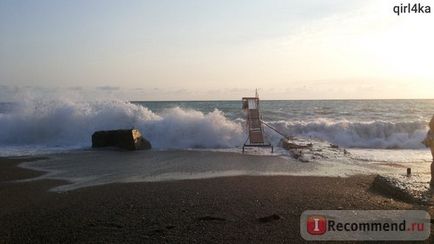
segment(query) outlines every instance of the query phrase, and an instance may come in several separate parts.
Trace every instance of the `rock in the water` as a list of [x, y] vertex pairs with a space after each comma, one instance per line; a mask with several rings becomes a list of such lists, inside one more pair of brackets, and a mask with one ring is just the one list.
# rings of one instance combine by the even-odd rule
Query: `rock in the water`
[[330, 147], [336, 149], [340, 148], [339, 147], [338, 145], [334, 144], [330, 144]]
[[287, 140], [281, 140], [282, 146], [283, 148], [287, 150], [298, 149], [311, 149], [313, 146], [312, 142], [305, 145], [301, 145], [293, 143]]
[[100, 131], [95, 132], [92, 136], [92, 148], [105, 147], [117, 147], [128, 150], [132, 150], [151, 149], [152, 147], [149, 141], [142, 137], [140, 132], [136, 129], [128, 129], [124, 130], [120, 130]]

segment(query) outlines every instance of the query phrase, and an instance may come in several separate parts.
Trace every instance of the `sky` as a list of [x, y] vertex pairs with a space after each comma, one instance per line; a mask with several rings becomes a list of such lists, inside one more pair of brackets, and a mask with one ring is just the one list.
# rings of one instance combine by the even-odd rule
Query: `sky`
[[[117, 97], [129, 100], [218, 100], [235, 99], [254, 94], [254, 89], [258, 88], [262, 99], [355, 99], [434, 98], [434, 31], [434, 14], [394, 14], [393, 7], [403, 2], [392, 0], [379, 1], [367, 0], [292, 0], [213, 0], [155, 1], [123, 0], [50, 0], [0, 0], [0, 100], [9, 100], [24, 94], [75, 94], [80, 97]], [[417, 1], [428, 6], [432, 1]]]

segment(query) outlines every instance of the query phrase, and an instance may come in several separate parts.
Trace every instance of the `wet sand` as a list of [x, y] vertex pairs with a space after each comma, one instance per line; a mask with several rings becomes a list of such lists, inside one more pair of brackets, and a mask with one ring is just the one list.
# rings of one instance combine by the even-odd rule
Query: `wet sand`
[[118, 183], [82, 188], [76, 190], [63, 192], [48, 192], [50, 188], [65, 183], [57, 180], [45, 180], [25, 182], [13, 182], [13, 180], [34, 177], [42, 173], [16, 167], [23, 159], [0, 158], [0, 242], [11, 243], [95, 242], [111, 243], [116, 242], [202, 242], [206, 243], [221, 242], [281, 242], [294, 243], [303, 241], [299, 233], [299, 216], [304, 210], [313, 209], [426, 209], [434, 216], [432, 207], [403, 202], [380, 195], [370, 189], [375, 176], [355, 176], [347, 178], [302, 176], [242, 176], [195, 180], [185, 180], [162, 182], [134, 183]]

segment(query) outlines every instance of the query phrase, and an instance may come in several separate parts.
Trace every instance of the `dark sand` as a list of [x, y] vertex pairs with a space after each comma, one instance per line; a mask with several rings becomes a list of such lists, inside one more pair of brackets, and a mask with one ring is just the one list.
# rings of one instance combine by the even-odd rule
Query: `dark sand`
[[23, 243], [96, 242], [102, 243], [125, 242], [169, 242], [173, 243], [200, 242], [206, 243], [223, 242], [280, 242], [293, 243], [304, 242], [299, 233], [299, 216], [304, 210], [315, 209], [426, 209], [434, 216], [432, 207], [406, 203], [383, 196], [370, 190], [374, 176], [358, 176], [347, 178], [274, 176], [249, 176], [164, 182], [113, 184], [84, 188], [63, 193], [47, 192], [48, 189], [62, 182], [51, 180], [46, 180], [16, 183], [11, 180], [35, 177], [41, 173], [15, 167], [22, 159], [14, 159], [0, 158], [0, 243]]

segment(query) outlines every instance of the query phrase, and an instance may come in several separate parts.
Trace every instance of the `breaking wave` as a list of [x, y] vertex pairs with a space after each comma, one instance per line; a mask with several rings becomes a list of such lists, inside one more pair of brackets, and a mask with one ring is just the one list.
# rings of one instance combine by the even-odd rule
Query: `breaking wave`
[[[127, 128], [138, 128], [146, 138], [150, 140], [154, 148], [161, 149], [206, 148], [232, 148], [241, 146], [246, 137], [243, 131], [243, 120], [239, 119], [231, 120], [221, 111], [217, 109], [208, 113], [177, 107], [169, 108], [156, 113], [141, 105], [120, 101], [77, 102], [57, 100], [53, 101], [31, 101], [19, 103], [10, 111], [0, 113], [0, 147], [15, 146], [21, 146], [75, 148], [89, 147], [91, 143], [91, 136], [94, 131]], [[424, 147], [421, 143], [427, 131], [426, 121], [400, 122], [377, 121], [367, 122], [355, 122], [343, 120], [318, 119], [310, 121], [293, 121], [289, 120], [269, 121], [271, 125], [288, 135], [321, 139], [348, 148], [418, 149]], [[272, 143], [277, 143], [281, 137], [268, 130]]]
[[0, 145], [44, 145], [52, 147], [87, 147], [91, 145], [91, 136], [94, 131], [127, 128], [138, 128], [146, 138], [150, 140], [155, 148], [221, 148], [239, 146], [242, 140], [242, 128], [240, 124], [227, 119], [222, 111], [216, 110], [205, 114], [199, 111], [183, 109], [176, 107], [164, 110], [160, 114], [156, 114], [145, 107], [127, 102], [118, 101], [102, 102], [77, 102], [65, 101], [35, 102], [29, 103], [23, 102], [16, 107], [13, 112], [0, 114]]
[[270, 122], [273, 126], [289, 135], [316, 138], [320, 139], [348, 148], [370, 148], [393, 149], [416, 149], [425, 148], [421, 142], [424, 138], [428, 129], [426, 121], [399, 122], [377, 121], [365, 122], [337, 121], [333, 121], [326, 119], [318, 119], [314, 121], [298, 121], [290, 122], [286, 121]]

